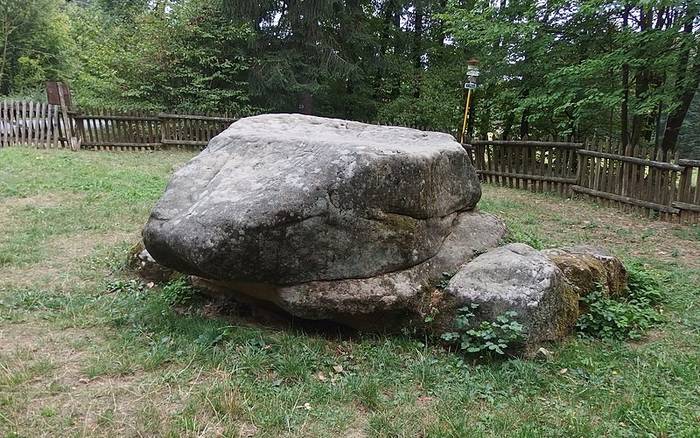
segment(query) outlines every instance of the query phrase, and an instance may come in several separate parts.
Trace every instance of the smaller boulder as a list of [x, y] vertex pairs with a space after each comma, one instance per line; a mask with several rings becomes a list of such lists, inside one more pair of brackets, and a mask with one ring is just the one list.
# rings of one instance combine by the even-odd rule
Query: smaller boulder
[[474, 313], [478, 321], [492, 321], [509, 311], [517, 312], [515, 318], [524, 326], [526, 350], [533, 350], [540, 342], [559, 340], [571, 332], [578, 316], [578, 297], [562, 272], [556, 264], [540, 252], [525, 244], [513, 243], [484, 253], [462, 267], [450, 281], [445, 290], [444, 302], [441, 314], [446, 316], [455, 315], [458, 308], [475, 304], [479, 305]]
[[143, 242], [141, 241], [133, 246], [129, 252], [130, 256], [129, 264], [138, 274], [142, 278], [147, 281], [160, 282], [166, 282], [172, 279], [177, 273], [177, 272], [158, 263], [145, 248]]
[[622, 296], [627, 293], [627, 272], [621, 260], [613, 256], [603, 249], [586, 245], [581, 245], [570, 247], [545, 250], [541, 252], [555, 263], [561, 270], [578, 295], [583, 296], [600, 287], [603, 293], [607, 296], [615, 297]]

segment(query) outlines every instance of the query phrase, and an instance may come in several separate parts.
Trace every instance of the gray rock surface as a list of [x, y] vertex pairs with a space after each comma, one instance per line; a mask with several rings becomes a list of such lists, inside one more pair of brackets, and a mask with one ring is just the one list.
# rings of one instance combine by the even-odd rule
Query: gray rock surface
[[462, 267], [450, 281], [445, 291], [445, 302], [450, 304], [443, 305], [443, 313], [451, 314], [444, 309], [455, 309], [465, 305], [478, 304], [476, 315], [479, 320], [493, 320], [508, 311], [516, 311], [517, 319], [523, 324], [527, 333], [527, 343], [533, 345], [542, 341], [554, 341], [560, 339], [569, 333], [574, 326], [578, 315], [578, 297], [562, 272], [554, 262], [540, 252], [524, 244], [514, 243], [486, 252]]
[[456, 217], [451, 233], [435, 256], [413, 267], [368, 278], [309, 282], [297, 285], [282, 286], [245, 282], [219, 282], [200, 279], [198, 284], [222, 294], [234, 292], [259, 300], [271, 302], [296, 316], [309, 319], [332, 319], [357, 328], [368, 329], [396, 330], [402, 328], [393, 326], [416, 316], [425, 294], [440, 280], [443, 272], [454, 274], [465, 263], [482, 253], [497, 246], [506, 233], [505, 225], [500, 219], [492, 215], [478, 212], [463, 212]]
[[286, 285], [315, 281], [371, 277], [416, 266], [436, 255], [451, 232], [459, 211], [472, 210], [481, 196], [479, 181], [467, 155], [460, 145], [448, 134], [426, 132], [405, 128], [378, 126], [346, 121], [291, 114], [278, 114], [243, 118], [213, 139], [205, 150], [175, 173], [164, 194], [153, 210], [143, 234], [145, 246], [156, 261], [173, 269], [213, 280], [259, 282]]

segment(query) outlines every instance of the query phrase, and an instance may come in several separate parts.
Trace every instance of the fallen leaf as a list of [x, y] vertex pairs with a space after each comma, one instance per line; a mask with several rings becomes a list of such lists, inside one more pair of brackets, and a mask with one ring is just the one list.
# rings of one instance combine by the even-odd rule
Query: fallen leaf
[[343, 366], [341, 365], [335, 365], [334, 364], [333, 369], [336, 373], [342, 373], [343, 371]]

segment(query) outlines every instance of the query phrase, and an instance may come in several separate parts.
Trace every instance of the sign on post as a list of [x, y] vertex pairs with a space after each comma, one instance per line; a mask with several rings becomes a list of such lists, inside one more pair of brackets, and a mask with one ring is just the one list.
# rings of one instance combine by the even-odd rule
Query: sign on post
[[65, 83], [56, 81], [46, 81], [46, 91], [47, 95], [48, 103], [52, 105], [61, 105], [61, 101], [60, 99], [61, 93], [64, 97], [66, 106], [70, 108], [72, 106], [71, 95], [70, 91], [68, 87]]
[[62, 82], [54, 81], [47, 81], [46, 84], [47, 97], [49, 104], [55, 105], [59, 105], [61, 109], [61, 122], [59, 124], [59, 133], [62, 130], [65, 140], [73, 151], [80, 149], [80, 140], [74, 136], [72, 122], [69, 113], [69, 111], [72, 106], [70, 90], [67, 85]]

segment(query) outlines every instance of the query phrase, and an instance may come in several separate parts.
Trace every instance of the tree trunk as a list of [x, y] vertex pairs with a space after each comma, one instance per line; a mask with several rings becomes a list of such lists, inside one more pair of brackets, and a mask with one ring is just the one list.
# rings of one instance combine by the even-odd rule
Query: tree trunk
[[[700, 51], [700, 44], [695, 41], [694, 48], [694, 60], [691, 70], [689, 71], [691, 47], [687, 45], [680, 57], [676, 82], [676, 87], [679, 93], [678, 99], [679, 103], [675, 108], [668, 116], [661, 146], [664, 157], [675, 150], [679, 136], [680, 130], [696, 91], [700, 83]], [[698, 15], [698, 5], [693, 8], [689, 6], [684, 21], [683, 34], [689, 37], [693, 34], [693, 24]]]
[[300, 95], [299, 102], [299, 107], [300, 113], [304, 114], [313, 115], [313, 95], [309, 92], [304, 92]]
[[521, 140], [527, 140], [529, 135], [529, 119], [528, 121], [529, 113], [529, 109], [525, 108], [521, 116], [520, 129], [520, 136]]
[[513, 125], [515, 116], [514, 111], [509, 111], [505, 121], [504, 124], [503, 134], [503, 139], [505, 140], [509, 140], [511, 136], [512, 126]]
[[[15, 29], [10, 29], [7, 21], [5, 21], [4, 26], [4, 39], [2, 57], [0, 67], [0, 92], [5, 95], [9, 90], [9, 85], [7, 88], [3, 86], [4, 82], [4, 73], [7, 60], [7, 51], [9, 43], [9, 39], [10, 33]], [[9, 17], [5, 16], [4, 19], [9, 21]]]
[[[632, 118], [631, 145], [638, 145], [641, 137], [649, 138], [654, 119], [653, 114], [639, 114], [636, 110]], [[649, 89], [651, 78], [651, 73], [646, 66], [641, 68], [635, 79], [635, 95], [638, 102], [642, 100]], [[649, 31], [652, 27], [653, 10], [650, 8], [646, 14], [643, 7], [640, 7], [640, 32], [645, 33]]]
[[417, 0], [415, 3], [414, 18], [414, 36], [413, 61], [415, 72], [415, 79], [413, 97], [419, 99], [421, 86], [423, 69], [422, 56], [423, 21], [424, 17], [422, 0]]
[[[621, 105], [620, 117], [621, 125], [621, 141], [623, 150], [626, 150], [629, 144], [628, 116], [629, 94], [629, 64], [625, 63], [622, 66], [622, 77], [623, 99]], [[623, 31], [627, 29], [628, 25], [630, 7], [626, 5], [623, 14], [623, 20], [622, 27]]]

